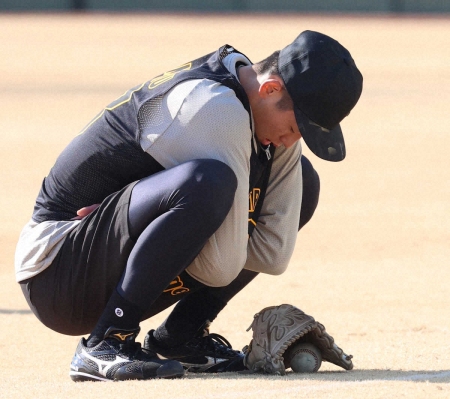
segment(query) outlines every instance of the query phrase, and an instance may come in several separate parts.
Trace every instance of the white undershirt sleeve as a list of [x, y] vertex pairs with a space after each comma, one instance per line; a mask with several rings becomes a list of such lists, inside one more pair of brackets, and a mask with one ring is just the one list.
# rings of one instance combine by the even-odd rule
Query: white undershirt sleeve
[[288, 149], [279, 146], [276, 150], [268, 187], [258, 222], [249, 240], [247, 261], [245, 265], [246, 269], [268, 274], [277, 275], [283, 273], [287, 267], [295, 247], [300, 215], [302, 192], [302, 172], [300, 159], [301, 155], [301, 145], [298, 141], [294, 146]]

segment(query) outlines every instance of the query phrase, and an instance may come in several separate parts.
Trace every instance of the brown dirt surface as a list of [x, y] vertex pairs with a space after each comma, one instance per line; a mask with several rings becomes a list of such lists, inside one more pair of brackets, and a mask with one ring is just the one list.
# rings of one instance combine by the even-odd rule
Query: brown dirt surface
[[[449, 290], [450, 272], [450, 156], [449, 114], [450, 92], [450, 19], [443, 18], [368, 16], [268, 15], [78, 14], [1, 14], [0, 19], [0, 132], [3, 142], [0, 148], [1, 179], [0, 262], [0, 318], [2, 371], [0, 398], [55, 398], [106, 397], [135, 398], [308, 398], [450, 398]], [[363, 96], [343, 125], [348, 154], [344, 163], [332, 164], [309, 156], [321, 176], [321, 199], [313, 220], [300, 232], [296, 249], [287, 272], [279, 277], [260, 276], [233, 300], [213, 324], [213, 331], [224, 335], [239, 349], [250, 341], [250, 333], [245, 331], [257, 311], [266, 306], [288, 303], [294, 304], [324, 324], [342, 348], [354, 355], [355, 370], [347, 373], [326, 362], [316, 375], [289, 374], [284, 377], [253, 375], [189, 375], [182, 380], [135, 382], [74, 384], [68, 377], [69, 365], [79, 337], [61, 336], [45, 328], [30, 312], [14, 277], [14, 250], [20, 230], [29, 219], [39, 187], [59, 152], [103, 107], [126, 90], [158, 74], [229, 43], [256, 61], [285, 46], [303, 29], [318, 30], [336, 38], [350, 50], [365, 77]], [[143, 331], [156, 326], [168, 313], [163, 313], [142, 324]]]

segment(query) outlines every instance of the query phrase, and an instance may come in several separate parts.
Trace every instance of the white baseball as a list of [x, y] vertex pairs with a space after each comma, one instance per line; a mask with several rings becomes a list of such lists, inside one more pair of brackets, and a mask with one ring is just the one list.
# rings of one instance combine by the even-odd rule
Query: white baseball
[[285, 362], [286, 366], [290, 366], [292, 370], [296, 373], [313, 373], [318, 371], [321, 365], [322, 361], [322, 357], [320, 352], [317, 347], [310, 343], [294, 343], [288, 349], [285, 354]]

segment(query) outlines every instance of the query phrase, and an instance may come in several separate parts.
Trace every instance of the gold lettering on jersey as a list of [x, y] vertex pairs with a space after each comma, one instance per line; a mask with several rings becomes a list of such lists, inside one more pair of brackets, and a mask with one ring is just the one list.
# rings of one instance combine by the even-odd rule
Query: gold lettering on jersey
[[258, 188], [254, 188], [249, 194], [249, 212], [251, 213], [255, 211], [256, 205], [258, 201], [260, 194], [260, 189]]
[[167, 288], [162, 292], [168, 292], [172, 295], [177, 295], [185, 293], [190, 291], [188, 287], [185, 287], [183, 282], [179, 276], [177, 276], [175, 280], [171, 281], [168, 288]]
[[165, 72], [165, 73], [151, 80], [149, 86], [147, 88], [152, 89], [158, 86], [163, 83], [164, 83], [173, 79], [176, 74], [182, 71], [189, 70], [191, 69], [192, 65], [192, 63], [188, 62], [190, 63], [184, 64], [182, 65], [177, 68], [170, 71]]

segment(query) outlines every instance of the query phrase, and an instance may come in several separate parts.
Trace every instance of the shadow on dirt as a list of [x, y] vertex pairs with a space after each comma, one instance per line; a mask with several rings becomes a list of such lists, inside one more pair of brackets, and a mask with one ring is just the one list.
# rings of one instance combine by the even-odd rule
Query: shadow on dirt
[[31, 310], [19, 309], [1, 309], [0, 307], [0, 314], [32, 314]]
[[199, 374], [187, 373], [187, 378], [192, 378], [237, 379], [252, 379], [275, 380], [320, 381], [339, 384], [345, 382], [363, 383], [367, 382], [386, 381], [403, 381], [418, 382], [441, 383], [450, 383], [450, 370], [390, 370], [386, 369], [382, 370], [370, 369], [372, 370], [336, 371], [327, 371], [310, 374], [299, 374], [288, 371], [285, 376], [277, 376], [260, 374], [247, 372], [237, 373], [209, 374]]

